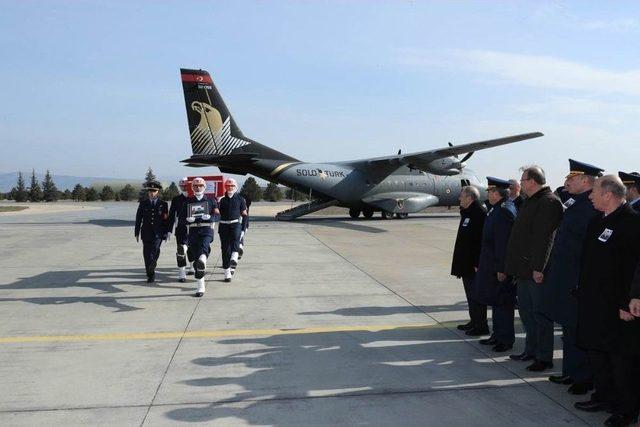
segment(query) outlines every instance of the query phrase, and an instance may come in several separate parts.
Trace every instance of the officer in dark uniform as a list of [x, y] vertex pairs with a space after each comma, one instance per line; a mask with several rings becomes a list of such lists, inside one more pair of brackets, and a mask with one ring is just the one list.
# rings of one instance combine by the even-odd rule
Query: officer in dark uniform
[[627, 201], [635, 211], [640, 212], [640, 176], [637, 172], [627, 173], [620, 171], [618, 175], [627, 188], [627, 192], [626, 199]]
[[486, 216], [486, 210], [483, 204], [478, 200], [480, 195], [477, 189], [471, 186], [466, 186], [461, 189], [459, 198], [460, 204], [460, 213], [461, 217], [454, 248], [451, 271], [452, 275], [462, 279], [469, 310], [470, 321], [466, 324], [457, 326], [459, 330], [467, 331], [467, 335], [476, 336], [488, 334], [487, 317], [487, 306], [480, 304], [473, 298], [473, 284], [478, 266], [482, 239], [483, 228]]
[[610, 410], [613, 414], [604, 424], [611, 426], [627, 426], [637, 414], [638, 396], [637, 390], [638, 384], [633, 382], [635, 365], [640, 347], [640, 325], [629, 311], [630, 290], [637, 264], [640, 257], [640, 217], [625, 200], [626, 188], [617, 175], [605, 175], [597, 180], [590, 197], [595, 208], [602, 213], [589, 222], [583, 248], [579, 284], [577, 292], [578, 302], [577, 345], [586, 350], [592, 370], [595, 389], [590, 400], [574, 403], [577, 409], [592, 412]]
[[569, 159], [569, 173], [566, 177], [564, 191], [568, 194], [563, 203], [564, 213], [555, 237], [554, 243], [545, 274], [546, 279], [542, 284], [544, 295], [543, 311], [546, 316], [563, 326], [563, 355], [562, 374], [549, 377], [550, 381], [559, 384], [570, 385], [569, 392], [573, 394], [586, 394], [592, 387], [592, 375], [586, 353], [576, 346], [577, 300], [574, 295], [578, 283], [582, 248], [588, 224], [598, 214], [589, 198], [596, 178], [602, 175], [603, 169], [599, 167]]
[[184, 204], [182, 214], [187, 222], [188, 232], [188, 243], [187, 256], [189, 261], [193, 263], [195, 271], [194, 275], [197, 280], [197, 286], [196, 297], [202, 297], [206, 291], [204, 277], [206, 268], [206, 264], [210, 253], [210, 246], [213, 241], [214, 237], [213, 227], [219, 213], [217, 200], [206, 198], [205, 193], [206, 182], [203, 178], [199, 177], [192, 180], [192, 187], [194, 196], [187, 199]]
[[168, 206], [166, 202], [158, 198], [159, 192], [162, 188], [161, 184], [155, 180], [145, 183], [144, 187], [148, 192], [148, 197], [140, 202], [137, 211], [134, 235], [138, 242], [141, 236], [143, 243], [143, 254], [147, 278], [147, 282], [151, 283], [155, 281], [155, 269], [160, 253], [160, 248], [162, 241], [168, 238], [167, 230]]
[[238, 254], [241, 230], [241, 218], [247, 217], [247, 208], [245, 200], [237, 191], [237, 182], [233, 179], [228, 179], [225, 183], [225, 194], [220, 200], [220, 219], [219, 232], [221, 244], [221, 253], [224, 272], [224, 278], [225, 282], [230, 282], [232, 277], [232, 271], [237, 265], [239, 253]]
[[239, 259], [241, 259], [243, 255], [244, 251], [244, 238], [248, 230], [249, 224], [249, 212], [251, 204], [251, 200], [248, 195], [244, 194], [240, 195], [245, 199], [245, 203], [247, 208], [247, 215], [243, 217], [241, 223], [242, 223], [241, 230], [239, 245]]
[[174, 197], [171, 202], [168, 221], [169, 233], [173, 232], [174, 225], [177, 221], [175, 228], [175, 237], [177, 248], [176, 257], [178, 269], [178, 279], [181, 283], [185, 282], [186, 278], [188, 239], [188, 232], [186, 219], [184, 205], [188, 197], [188, 179], [185, 177], [179, 181], [180, 194]]
[[511, 231], [516, 215], [516, 209], [514, 205], [509, 199], [509, 181], [492, 177], [487, 177], [488, 182], [487, 193], [492, 206], [487, 215], [484, 225], [478, 270], [475, 279], [474, 288], [476, 300], [481, 303], [492, 307], [493, 323], [493, 333], [491, 337], [480, 341], [482, 345], [493, 345], [493, 351], [504, 352], [512, 348], [515, 340], [514, 319], [514, 311], [516, 295], [516, 288], [513, 279], [505, 274], [505, 259], [507, 247]]

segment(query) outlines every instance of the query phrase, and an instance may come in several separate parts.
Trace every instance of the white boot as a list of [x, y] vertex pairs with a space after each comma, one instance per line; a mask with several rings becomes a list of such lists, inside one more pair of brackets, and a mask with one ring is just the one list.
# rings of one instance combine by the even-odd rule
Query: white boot
[[238, 252], [232, 252], [230, 263], [232, 268], [234, 268], [237, 266], [238, 262], [238, 256], [239, 256]]
[[231, 270], [231, 268], [226, 268], [224, 274], [224, 278], [225, 282], [231, 282], [232, 275]]
[[201, 256], [200, 254], [199, 261], [201, 261], [204, 266], [205, 270], [206, 268], [207, 256], [204, 254], [202, 254]]
[[197, 290], [195, 296], [198, 297], [202, 297], [204, 294], [206, 290], [205, 287], [205, 283], [204, 278], [200, 278], [202, 279], [197, 279]]
[[186, 267], [179, 267], [178, 277], [178, 281], [182, 283], [184, 283], [186, 280]]

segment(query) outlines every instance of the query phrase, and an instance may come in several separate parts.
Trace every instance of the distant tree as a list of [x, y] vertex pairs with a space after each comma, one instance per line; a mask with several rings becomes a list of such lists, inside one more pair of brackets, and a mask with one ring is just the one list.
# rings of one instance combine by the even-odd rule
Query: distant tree
[[43, 200], [43, 193], [35, 174], [35, 170], [32, 170], [31, 184], [29, 191], [29, 201], [34, 202], [39, 202]]
[[105, 201], [113, 200], [115, 197], [115, 193], [113, 189], [109, 185], [105, 185], [99, 195], [100, 200]]
[[149, 167], [145, 175], [145, 183], [148, 182], [153, 181], [157, 181], [157, 178], [154, 173], [151, 167]]
[[62, 191], [61, 194], [60, 198], [65, 200], [69, 200], [72, 199], [72, 194], [70, 190], [69, 189], [65, 189], [63, 193]]
[[43, 181], [43, 195], [44, 201], [49, 202], [56, 201], [59, 197], [57, 188], [53, 180], [49, 170], [46, 171], [45, 177]]
[[84, 187], [80, 184], [76, 184], [72, 192], [71, 193], [73, 200], [78, 201], [85, 201], [86, 199], [86, 191]]
[[9, 193], [0, 192], [0, 200], [5, 200], [7, 198], [8, 194]]
[[120, 194], [119, 192], [115, 192], [114, 200], [116, 201], [120, 201]]
[[120, 200], [125, 201], [127, 201], [134, 200], [136, 196], [136, 192], [132, 185], [128, 184], [127, 184], [120, 190], [119, 195]]
[[281, 190], [276, 183], [270, 182], [264, 191], [263, 198], [268, 201], [275, 202], [280, 201], [283, 197], [283, 195]]
[[92, 187], [90, 187], [85, 189], [86, 199], [86, 201], [94, 201], [98, 200], [99, 196], [98, 192]]
[[28, 193], [25, 186], [25, 182], [22, 173], [18, 171], [18, 177], [16, 186], [12, 191], [13, 194], [11, 198], [17, 202], [24, 202], [28, 200]]
[[252, 201], [258, 201], [262, 199], [263, 195], [263, 191], [258, 185], [256, 181], [253, 177], [248, 177], [245, 181], [239, 193], [244, 197], [246, 197]]
[[297, 201], [305, 201], [309, 199], [309, 198], [308, 194], [289, 188], [285, 191], [285, 198], [290, 200]]
[[165, 200], [169, 201], [173, 199], [173, 197], [177, 196], [180, 192], [175, 182], [172, 182], [171, 185], [162, 191], [162, 198]]

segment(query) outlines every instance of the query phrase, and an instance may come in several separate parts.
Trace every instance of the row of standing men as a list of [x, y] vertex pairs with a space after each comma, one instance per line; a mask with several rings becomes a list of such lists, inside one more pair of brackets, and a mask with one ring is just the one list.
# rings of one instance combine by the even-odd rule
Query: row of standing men
[[[625, 426], [637, 419], [640, 402], [640, 197], [640, 174], [620, 172], [616, 175], [603, 175], [603, 168], [570, 159], [565, 185], [554, 192], [547, 186], [544, 171], [538, 166], [523, 167], [520, 181], [487, 177], [488, 210], [479, 200], [479, 191], [473, 187], [464, 187], [460, 195], [461, 217], [454, 250], [451, 274], [463, 280], [471, 321], [457, 328], [472, 336], [491, 335], [479, 342], [484, 345], [491, 345], [494, 352], [508, 352], [515, 343], [514, 312], [517, 307], [526, 334], [524, 351], [510, 356], [512, 360], [532, 362], [526, 368], [535, 373], [553, 368], [554, 321], [562, 326], [563, 361], [561, 374], [548, 377], [551, 382], [567, 386], [570, 394], [586, 394], [595, 388], [589, 400], [575, 403], [577, 409], [592, 412], [607, 411], [612, 414], [604, 424], [610, 426]], [[490, 335], [487, 320], [487, 306], [492, 308], [493, 331]]]
[[157, 196], [162, 187], [158, 181], [144, 183], [149, 196], [141, 201], [137, 210], [134, 234], [137, 241], [143, 240], [143, 253], [148, 283], [155, 282], [155, 271], [162, 242], [168, 241], [175, 228], [176, 258], [178, 269], [178, 282], [185, 282], [188, 274], [193, 273], [197, 281], [196, 297], [202, 297], [206, 290], [204, 276], [214, 237], [215, 223], [218, 223], [218, 232], [220, 239], [222, 264], [225, 282], [230, 282], [244, 250], [244, 237], [249, 225], [248, 209], [250, 202], [237, 192], [237, 182], [233, 179], [227, 179], [224, 184], [226, 194], [218, 200], [205, 195], [206, 181], [199, 177], [191, 181], [193, 196], [188, 196], [188, 180], [184, 177], [179, 183], [181, 194], [173, 198], [170, 206]]

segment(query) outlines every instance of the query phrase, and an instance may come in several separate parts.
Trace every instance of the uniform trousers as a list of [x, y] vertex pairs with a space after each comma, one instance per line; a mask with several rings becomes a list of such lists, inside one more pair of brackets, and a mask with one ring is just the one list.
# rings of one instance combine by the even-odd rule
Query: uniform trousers
[[552, 362], [553, 354], [554, 336], [553, 322], [543, 314], [543, 310], [544, 298], [542, 284], [538, 284], [531, 279], [517, 279], [517, 293], [519, 313], [526, 333], [525, 348], [525, 354], [534, 356], [539, 361], [548, 362]]
[[187, 254], [183, 252], [183, 246], [186, 245], [188, 246], [188, 236], [187, 227], [178, 225], [175, 231], [175, 237], [177, 249], [176, 255], [177, 263], [178, 267], [185, 267], [187, 263], [186, 262], [186, 258]]
[[487, 306], [479, 303], [474, 298], [473, 283], [475, 278], [475, 274], [462, 276], [462, 279], [468, 305], [469, 316], [474, 328], [481, 329], [487, 329]]
[[222, 266], [225, 269], [230, 268], [231, 257], [233, 252], [238, 252], [239, 248], [241, 229], [241, 225], [238, 221], [238, 223], [227, 224], [219, 223], [219, 232], [221, 244]]
[[511, 347], [515, 341], [514, 316], [515, 309], [513, 304], [508, 303], [498, 306], [492, 306], [492, 321], [493, 331], [492, 336], [500, 343]]
[[575, 325], [568, 325], [562, 327], [563, 335], [563, 376], [569, 376], [574, 383], [584, 383], [592, 381], [592, 375], [588, 357], [586, 352], [577, 347], [576, 341], [577, 331]]
[[156, 264], [158, 259], [160, 255], [160, 250], [162, 239], [158, 237], [153, 239], [147, 239], [143, 240], [143, 255], [145, 266], [146, 273], [147, 277], [153, 277], [155, 273]]
[[213, 230], [209, 227], [194, 227], [189, 230], [188, 237], [188, 247], [187, 254], [189, 262], [192, 262], [198, 259], [203, 253], [208, 259], [210, 252], [210, 246], [214, 239]]

